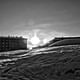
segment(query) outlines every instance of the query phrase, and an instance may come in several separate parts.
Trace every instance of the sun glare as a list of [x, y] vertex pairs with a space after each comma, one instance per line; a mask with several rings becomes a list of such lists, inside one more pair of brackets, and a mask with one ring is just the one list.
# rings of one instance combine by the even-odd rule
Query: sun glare
[[34, 46], [35, 45], [39, 44], [40, 41], [38, 37], [35, 36], [31, 38], [31, 42]]
[[40, 40], [36, 33], [35, 33], [33, 37], [31, 38], [30, 42], [31, 42], [33, 46], [35, 46], [39, 45], [40, 41]]
[[43, 44], [45, 44], [49, 41], [47, 39], [43, 39]]

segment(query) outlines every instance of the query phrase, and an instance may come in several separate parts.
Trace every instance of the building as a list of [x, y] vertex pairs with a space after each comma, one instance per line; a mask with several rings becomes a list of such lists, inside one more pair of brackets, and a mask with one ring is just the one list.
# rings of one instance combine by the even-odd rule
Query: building
[[80, 37], [56, 37], [50, 41], [50, 43], [54, 43], [58, 41], [70, 39], [80, 39]]
[[71, 44], [69, 45], [80, 45], [80, 37], [57, 37], [53, 39], [49, 41], [49, 42], [42, 46], [43, 47], [56, 46], [67, 45]]
[[27, 49], [27, 39], [26, 38], [18, 37], [0, 37], [0, 52], [3, 51], [18, 50], [23, 49]]

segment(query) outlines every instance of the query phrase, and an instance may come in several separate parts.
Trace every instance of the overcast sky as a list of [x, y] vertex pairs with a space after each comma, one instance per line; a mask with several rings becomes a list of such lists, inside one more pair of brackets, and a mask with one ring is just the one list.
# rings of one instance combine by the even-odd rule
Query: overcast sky
[[60, 35], [60, 34], [64, 36], [65, 35], [80, 36], [80, 0], [0, 0], [0, 35], [19, 35], [23, 36], [22, 35], [26, 37], [30, 33], [36, 30], [40, 31], [39, 32], [38, 34], [42, 36], [45, 36], [46, 34], [46, 37], [55, 36]]

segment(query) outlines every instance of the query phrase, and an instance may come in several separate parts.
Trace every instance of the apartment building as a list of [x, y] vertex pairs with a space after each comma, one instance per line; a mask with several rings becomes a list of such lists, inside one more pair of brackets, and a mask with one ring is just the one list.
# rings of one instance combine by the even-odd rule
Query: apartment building
[[0, 52], [3, 51], [18, 50], [21, 49], [27, 49], [27, 39], [26, 38], [18, 37], [0, 37]]

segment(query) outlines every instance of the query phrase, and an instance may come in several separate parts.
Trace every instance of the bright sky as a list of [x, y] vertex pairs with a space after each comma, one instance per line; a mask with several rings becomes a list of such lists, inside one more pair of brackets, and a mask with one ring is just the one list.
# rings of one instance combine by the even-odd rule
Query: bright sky
[[28, 36], [32, 33], [32, 36], [33, 34], [32, 32], [35, 30], [39, 30], [40, 31], [38, 35], [42, 38], [47, 37], [45, 38], [50, 38], [56, 36], [62, 36], [67, 35], [72, 36], [70, 35], [74, 36], [79, 35], [80, 37], [80, 0], [0, 0], [0, 35], [15, 35], [13, 36], [17, 35], [20, 36], [20, 35], [25, 37]]

